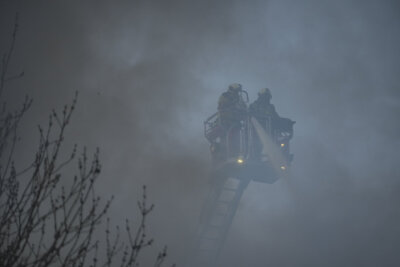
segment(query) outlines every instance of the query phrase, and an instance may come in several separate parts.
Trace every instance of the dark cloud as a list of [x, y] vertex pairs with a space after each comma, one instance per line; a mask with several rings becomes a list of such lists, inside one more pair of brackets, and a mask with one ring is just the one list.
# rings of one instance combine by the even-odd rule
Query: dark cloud
[[207, 186], [208, 146], [202, 135], [202, 121], [215, 111], [218, 96], [231, 82], [241, 82], [254, 100], [258, 89], [267, 86], [272, 90], [274, 104], [281, 115], [296, 120], [293, 148], [295, 157], [290, 181], [280, 181], [273, 185], [250, 185], [243, 198], [221, 258], [223, 266], [395, 266], [398, 261], [399, 236], [399, 187], [398, 152], [400, 147], [398, 118], [400, 114], [399, 73], [400, 20], [398, 1], [254, 1], [250, 3], [238, 1], [175, 1], [171, 1], [67, 2], [41, 1], [2, 1], [0, 8], [2, 48], [7, 44], [6, 34], [12, 27], [14, 11], [20, 11], [20, 27], [12, 71], [25, 70], [26, 77], [10, 85], [9, 98], [18, 99], [28, 92], [35, 100], [24, 129], [32, 129], [36, 124], [44, 122], [51, 108], [61, 106], [72, 98], [75, 90], [80, 90], [78, 107], [68, 135], [70, 141], [87, 145], [91, 150], [98, 145], [102, 150], [103, 173], [99, 186], [101, 194], [118, 196], [111, 214], [116, 221], [135, 217], [132, 207], [140, 195], [140, 185], [148, 184], [150, 197], [157, 204], [150, 227], [159, 244], [169, 243], [171, 259], [181, 264], [186, 246], [193, 234]]

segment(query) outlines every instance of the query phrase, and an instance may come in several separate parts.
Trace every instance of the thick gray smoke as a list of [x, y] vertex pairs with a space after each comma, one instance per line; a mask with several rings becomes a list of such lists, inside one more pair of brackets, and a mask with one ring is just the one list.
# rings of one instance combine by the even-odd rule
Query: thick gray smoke
[[397, 266], [399, 261], [400, 235], [400, 189], [398, 162], [400, 101], [399, 6], [397, 1], [319, 1], [315, 0], [225, 1], [4, 1], [0, 2], [1, 48], [6, 47], [16, 11], [20, 12], [20, 27], [11, 71], [25, 70], [25, 77], [9, 85], [8, 97], [16, 103], [26, 93], [34, 97], [34, 105], [24, 124], [25, 137], [22, 142], [24, 161], [28, 156], [29, 141], [36, 140], [35, 125], [46, 122], [48, 112], [72, 100], [75, 89], [80, 92], [77, 110], [67, 136], [70, 142], [85, 145], [92, 150], [98, 145], [101, 149], [103, 172], [97, 191], [105, 196], [116, 195], [111, 215], [114, 222], [137, 218], [135, 204], [141, 193], [141, 185], [148, 185], [149, 197], [157, 206], [150, 218], [149, 230], [156, 240], [155, 251], [168, 243], [170, 260], [182, 265], [186, 246], [193, 236], [208, 185], [207, 171], [210, 166], [207, 143], [203, 136], [203, 120], [216, 111], [217, 97], [233, 82], [241, 82], [254, 101], [258, 89], [269, 86], [273, 95], [272, 101], [280, 115], [296, 121], [292, 149], [295, 156], [289, 179], [269, 185], [251, 183], [245, 194], [221, 256], [221, 266]]

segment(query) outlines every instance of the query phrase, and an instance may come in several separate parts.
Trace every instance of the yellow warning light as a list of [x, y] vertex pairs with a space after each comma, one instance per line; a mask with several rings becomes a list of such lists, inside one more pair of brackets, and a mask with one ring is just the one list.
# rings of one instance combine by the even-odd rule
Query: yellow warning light
[[280, 165], [280, 168], [282, 171], [286, 170], [286, 166], [282, 165], [281, 167]]
[[245, 161], [241, 158], [238, 158], [237, 161], [238, 164], [243, 164], [244, 162]]
[[283, 147], [285, 146], [285, 143], [281, 143], [280, 146]]

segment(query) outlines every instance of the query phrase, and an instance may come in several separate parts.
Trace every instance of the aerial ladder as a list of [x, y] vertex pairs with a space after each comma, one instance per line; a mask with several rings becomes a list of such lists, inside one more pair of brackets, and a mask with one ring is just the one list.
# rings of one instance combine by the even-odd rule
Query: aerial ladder
[[207, 200], [207, 202], [203, 210], [202, 219], [197, 235], [194, 251], [191, 260], [193, 264], [189, 266], [215, 266], [226, 239], [241, 198], [250, 180], [239, 180], [232, 178], [225, 178], [221, 177], [216, 186], [211, 190]]
[[279, 118], [279, 121], [273, 121], [268, 117], [258, 120], [247, 114], [244, 119], [234, 124], [227, 130], [221, 125], [218, 112], [208, 118], [204, 123], [204, 134], [210, 145], [213, 167], [210, 173], [210, 190], [202, 210], [199, 227], [187, 262], [187, 267], [216, 267], [220, 253], [223, 247], [237, 210], [242, 196], [249, 183], [253, 181], [271, 184], [275, 182], [285, 173], [293, 158], [289, 148], [289, 142], [293, 135], [293, 126], [295, 122], [285, 118]]

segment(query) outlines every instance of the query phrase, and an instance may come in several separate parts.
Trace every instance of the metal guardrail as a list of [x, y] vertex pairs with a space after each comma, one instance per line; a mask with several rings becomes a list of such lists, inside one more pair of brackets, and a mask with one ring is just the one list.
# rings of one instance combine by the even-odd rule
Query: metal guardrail
[[213, 141], [211, 140], [210, 139], [210, 134], [216, 127], [220, 126], [219, 119], [219, 112], [216, 112], [208, 118], [206, 119], [208, 120], [204, 121], [204, 134], [207, 140], [211, 142]]

